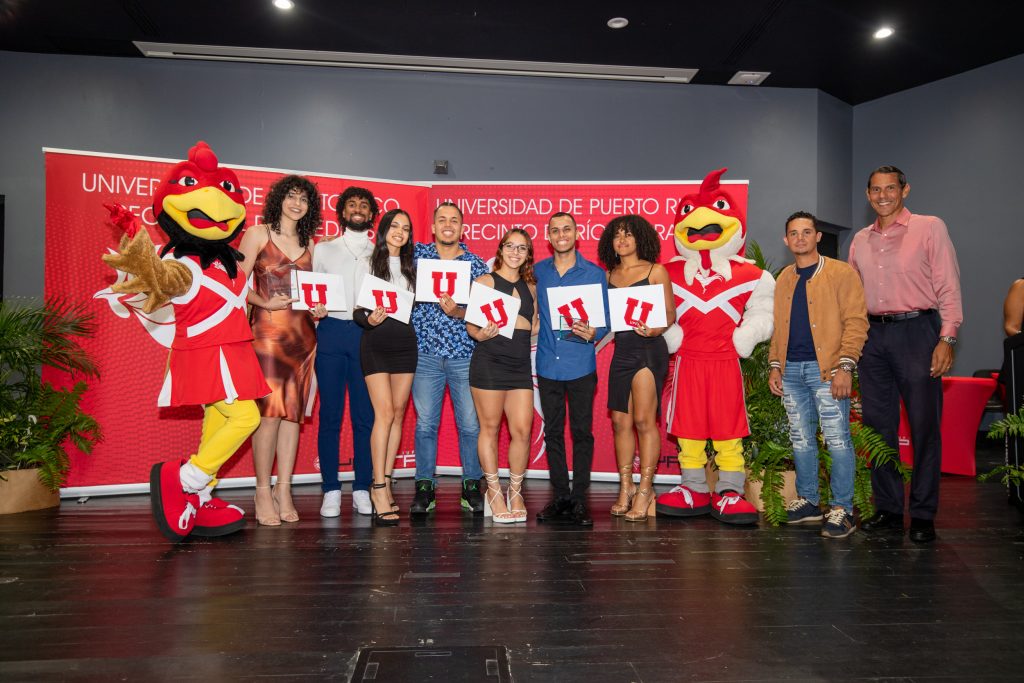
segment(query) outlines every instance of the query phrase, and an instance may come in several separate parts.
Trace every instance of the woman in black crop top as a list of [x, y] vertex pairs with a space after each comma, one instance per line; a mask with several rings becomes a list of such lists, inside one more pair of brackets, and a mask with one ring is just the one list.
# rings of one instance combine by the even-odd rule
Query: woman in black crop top
[[[668, 368], [668, 350], [662, 335], [666, 327], [650, 328], [641, 323], [631, 331], [617, 332], [615, 338], [615, 350], [609, 370], [608, 405], [612, 417], [617, 465], [620, 476], [620, 496], [609, 512], [614, 516], [623, 516], [627, 521], [642, 522], [655, 512], [655, 495], [653, 481], [661, 451], [661, 435], [658, 423], [664, 381]], [[668, 274], [664, 267], [658, 264], [661, 242], [653, 226], [641, 216], [628, 215], [615, 218], [607, 224], [598, 244], [598, 256], [608, 271], [609, 288], [660, 284], [664, 289], [667, 324], [675, 322], [675, 305]], [[638, 449], [640, 458], [640, 486], [633, 486], [633, 457]]]
[[[498, 327], [493, 323], [480, 327], [467, 323], [467, 332], [478, 342], [470, 363], [469, 381], [479, 421], [478, 454], [487, 484], [485, 495], [485, 511], [490, 509], [494, 521], [500, 523], [525, 522], [527, 517], [525, 502], [521, 492], [529, 457], [529, 444], [534, 416], [533, 385], [530, 339], [537, 327], [535, 278], [533, 272], [533, 247], [529, 235], [519, 228], [506, 233], [499, 243], [492, 273], [481, 276], [475, 281], [521, 300], [512, 340], [498, 335]], [[510, 478], [507, 494], [503, 499], [498, 473], [498, 436], [503, 414], [507, 420], [510, 441], [508, 451]]]

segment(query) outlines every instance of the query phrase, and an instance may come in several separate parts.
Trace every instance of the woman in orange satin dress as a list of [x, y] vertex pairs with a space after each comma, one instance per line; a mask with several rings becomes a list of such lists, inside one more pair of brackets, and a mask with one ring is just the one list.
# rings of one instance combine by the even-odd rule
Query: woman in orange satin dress
[[[253, 345], [272, 394], [257, 401], [261, 416], [260, 425], [252, 437], [256, 490], [255, 501], [257, 524], [276, 527], [283, 522], [297, 522], [299, 518], [292, 499], [290, 486], [298, 449], [299, 428], [304, 416], [314, 370], [316, 335], [314, 321], [326, 313], [321, 305], [311, 311], [291, 310], [291, 272], [312, 269], [313, 235], [320, 225], [320, 195], [315, 185], [306, 178], [289, 174], [276, 182], [268, 192], [262, 224], [248, 228], [241, 241], [240, 250], [246, 258], [241, 265], [253, 280], [248, 301], [252, 304]], [[273, 491], [269, 485], [276, 455], [277, 481]]]

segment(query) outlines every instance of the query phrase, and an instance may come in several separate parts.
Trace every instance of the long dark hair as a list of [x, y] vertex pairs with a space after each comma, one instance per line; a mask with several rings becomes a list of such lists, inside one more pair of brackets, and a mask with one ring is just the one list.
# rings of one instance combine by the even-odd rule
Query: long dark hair
[[280, 234], [280, 221], [283, 200], [293, 189], [297, 189], [306, 194], [308, 201], [308, 209], [304, 217], [297, 222], [297, 233], [300, 246], [306, 248], [321, 223], [321, 199], [316, 185], [306, 178], [298, 175], [288, 175], [281, 178], [272, 185], [266, 198], [263, 216], [263, 221], [275, 232]]
[[414, 251], [412, 225], [411, 217], [404, 209], [391, 209], [383, 215], [377, 228], [376, 241], [370, 259], [370, 270], [371, 274], [387, 281], [391, 281], [391, 274], [389, 260], [390, 254], [386, 239], [394, 219], [398, 214], [402, 214], [409, 220], [410, 228], [409, 240], [401, 247], [399, 255], [401, 273], [407, 280], [409, 285], [414, 287], [416, 278], [415, 263], [413, 256]]
[[614, 238], [619, 231], [634, 237], [636, 245], [638, 258], [653, 263], [657, 263], [660, 256], [661, 242], [655, 228], [644, 218], [637, 215], [627, 215], [614, 218], [606, 226], [599, 240], [598, 247], [598, 258], [610, 272], [619, 264], [620, 259], [614, 249]]
[[493, 270], [495, 272], [501, 268], [503, 264], [503, 249], [512, 234], [519, 234], [525, 238], [528, 247], [526, 260], [520, 265], [519, 270], [520, 277], [528, 284], [536, 284], [536, 279], [533, 268], [534, 258], [534, 250], [532, 240], [526, 231], [520, 228], [513, 228], [504, 234], [498, 245], [494, 263]]

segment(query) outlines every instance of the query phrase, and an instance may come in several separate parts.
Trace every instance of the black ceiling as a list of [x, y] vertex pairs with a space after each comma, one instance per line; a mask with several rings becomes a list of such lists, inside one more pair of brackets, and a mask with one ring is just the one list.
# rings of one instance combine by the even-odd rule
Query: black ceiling
[[[296, 7], [287, 13], [274, 8], [269, 0], [0, 0], [0, 49], [17, 51], [138, 57], [135, 41], [497, 59], [700, 69], [693, 83], [722, 85], [738, 70], [771, 71], [764, 87], [818, 88], [853, 105], [1023, 53], [1024, 39], [1012, 8], [1021, 6], [1017, 1], [975, 3], [919, 0], [710, 0], [703, 2], [593, 1], [399, 0], [295, 0]], [[881, 42], [872, 38], [873, 31], [884, 24], [895, 28], [895, 36]], [[606, 27], [607, 19], [618, 16], [629, 18], [629, 26], [617, 32]]]

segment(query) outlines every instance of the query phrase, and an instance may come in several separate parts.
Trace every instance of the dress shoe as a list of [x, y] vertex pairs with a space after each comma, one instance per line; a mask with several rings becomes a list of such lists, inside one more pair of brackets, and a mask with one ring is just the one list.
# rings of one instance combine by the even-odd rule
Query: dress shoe
[[573, 525], [587, 527], [593, 526], [593, 520], [590, 515], [587, 506], [584, 502], [578, 500], [572, 507], [569, 517]]
[[871, 517], [861, 522], [860, 527], [864, 532], [870, 533], [889, 530], [903, 532], [903, 518], [902, 513], [896, 513], [880, 510]]
[[933, 520], [917, 519], [912, 518], [910, 527], [909, 536], [910, 540], [916, 543], [929, 543], [935, 541], [936, 535]]
[[571, 499], [565, 498], [556, 498], [548, 503], [536, 516], [539, 521], [551, 521], [568, 517], [572, 511], [573, 507]]

